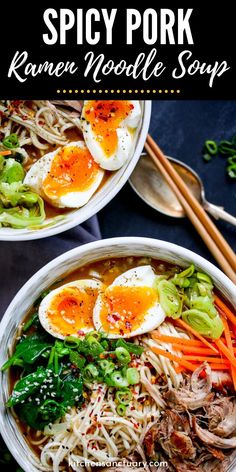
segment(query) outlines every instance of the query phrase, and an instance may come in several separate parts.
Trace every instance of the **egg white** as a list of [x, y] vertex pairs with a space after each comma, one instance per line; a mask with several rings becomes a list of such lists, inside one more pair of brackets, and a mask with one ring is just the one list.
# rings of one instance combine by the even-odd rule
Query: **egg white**
[[[66, 287], [71, 288], [75, 287], [83, 289], [90, 288], [96, 290], [102, 290], [105, 288], [104, 284], [100, 281], [92, 279], [80, 279], [82, 280], [77, 280], [63, 285], [58, 288], [53, 290], [42, 300], [40, 304], [38, 313], [40, 322], [44, 329], [51, 335], [57, 338], [61, 339], [65, 339], [66, 335], [60, 333], [52, 326], [48, 317], [48, 313], [50, 309], [51, 304], [55, 296], [64, 291]], [[86, 333], [94, 329], [93, 327], [88, 329], [88, 326], [79, 328]], [[77, 336], [74, 333], [73, 336]]]
[[[147, 265], [131, 269], [116, 278], [110, 286], [121, 286], [132, 287], [143, 286], [153, 288], [155, 287], [156, 276], [151, 266]], [[164, 320], [166, 315], [159, 303], [159, 301], [146, 311], [143, 323], [135, 330], [124, 335], [118, 334], [113, 334], [112, 330], [106, 335], [110, 338], [121, 338], [119, 337], [127, 338], [143, 334], [151, 331], [160, 325]], [[106, 291], [99, 294], [94, 307], [93, 314], [93, 322], [96, 330], [104, 331], [100, 318], [100, 314], [105, 302]]]
[[[59, 208], [78, 208], [86, 204], [97, 189], [101, 183], [105, 172], [101, 169], [99, 169], [96, 177], [91, 186], [87, 190], [67, 192], [65, 195], [57, 196], [47, 196], [43, 190], [43, 182], [47, 176], [50, 171], [52, 163], [54, 158], [58, 153], [61, 148], [46, 154], [36, 162], [35, 162], [27, 173], [24, 180], [24, 184], [28, 186], [42, 197], [52, 205]], [[63, 148], [78, 147], [76, 148], [86, 149], [86, 145], [82, 140], [77, 142], [71, 142]]]
[[[105, 153], [98, 140], [96, 135], [93, 131], [91, 124], [86, 120], [86, 116], [83, 112], [85, 108], [82, 111], [82, 118], [81, 123], [84, 139], [95, 161], [104, 169], [113, 171], [119, 169], [128, 159], [132, 150], [133, 138], [129, 128], [134, 129], [138, 126], [141, 115], [141, 108], [138, 100], [131, 100], [130, 102], [134, 107], [120, 125], [117, 129], [118, 143], [116, 151], [112, 155], [108, 156]], [[85, 106], [88, 102], [89, 101], [84, 101]]]

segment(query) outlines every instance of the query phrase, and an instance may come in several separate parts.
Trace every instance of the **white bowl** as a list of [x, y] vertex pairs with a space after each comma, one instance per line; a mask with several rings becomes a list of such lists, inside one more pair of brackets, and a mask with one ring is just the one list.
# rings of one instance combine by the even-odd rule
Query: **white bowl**
[[129, 178], [138, 161], [144, 145], [149, 128], [151, 113], [151, 100], [141, 101], [142, 117], [139, 126], [135, 134], [132, 151], [129, 159], [122, 168], [112, 174], [102, 186], [92, 197], [86, 205], [76, 210], [72, 210], [62, 216], [49, 218], [42, 224], [40, 228], [34, 229], [16, 229], [7, 227], [0, 228], [0, 240], [9, 241], [14, 241], [40, 239], [60, 233], [70, 229], [84, 222], [94, 215], [110, 202], [123, 186]]
[[[236, 294], [235, 285], [220, 270], [203, 258], [191, 251], [171, 243], [154, 239], [134, 237], [124, 237], [102, 240], [84, 245], [67, 252], [55, 259], [40, 270], [22, 287], [13, 300], [7, 310], [0, 325], [0, 366], [7, 360], [7, 349], [11, 344], [19, 324], [42, 291], [43, 291], [63, 276], [81, 266], [100, 259], [123, 256], [148, 256], [185, 266], [193, 262], [198, 269], [208, 273], [212, 278], [216, 286], [231, 303], [236, 306]], [[7, 445], [20, 466], [27, 472], [38, 472], [37, 459], [27, 444], [19, 430], [16, 422], [12, 415], [4, 406], [9, 394], [8, 373], [1, 373], [0, 406], [0, 431]]]

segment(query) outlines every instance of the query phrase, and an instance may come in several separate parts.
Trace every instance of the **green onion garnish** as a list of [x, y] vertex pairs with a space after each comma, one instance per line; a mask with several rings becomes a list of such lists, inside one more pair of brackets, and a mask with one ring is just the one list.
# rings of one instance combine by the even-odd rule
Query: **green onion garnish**
[[106, 376], [105, 379], [104, 379], [108, 386], [119, 387], [128, 387], [129, 383], [128, 384], [128, 379], [124, 377], [120, 371], [115, 371], [110, 374], [110, 376]]
[[117, 412], [119, 416], [124, 416], [126, 413], [126, 406], [123, 404], [119, 404], [116, 409]]
[[126, 373], [126, 377], [129, 385], [134, 385], [138, 383], [140, 379], [139, 373], [137, 369], [135, 368], [128, 368]]
[[102, 370], [104, 375], [108, 375], [112, 373], [115, 369], [115, 364], [112, 362], [108, 360], [104, 359], [99, 362], [99, 365], [101, 369]]
[[5, 148], [12, 149], [19, 147], [19, 141], [18, 137], [16, 133], [13, 133], [3, 139], [2, 143]]
[[67, 336], [64, 341], [64, 346], [70, 348], [70, 349], [74, 349], [78, 348], [79, 344], [80, 346], [81, 341], [77, 338], [73, 336]]
[[99, 376], [99, 372], [97, 368], [94, 364], [91, 363], [87, 365], [83, 371], [84, 378], [88, 381], [92, 381], [98, 377]]
[[218, 147], [215, 141], [211, 140], [207, 140], [206, 142], [205, 140], [205, 149], [207, 150], [208, 154], [210, 154], [212, 156], [217, 154], [218, 148]]
[[117, 402], [124, 405], [128, 405], [132, 397], [132, 395], [131, 391], [127, 388], [126, 388], [122, 390], [118, 390], [116, 393], [115, 398]]
[[127, 364], [131, 361], [131, 357], [127, 349], [123, 347], [117, 347], [115, 351], [116, 356], [119, 362], [123, 365]]

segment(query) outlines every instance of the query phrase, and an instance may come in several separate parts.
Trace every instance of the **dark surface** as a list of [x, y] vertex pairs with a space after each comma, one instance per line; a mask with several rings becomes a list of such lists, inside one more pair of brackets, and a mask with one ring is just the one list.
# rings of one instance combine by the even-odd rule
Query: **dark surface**
[[[224, 206], [226, 210], [236, 216], [236, 180], [232, 181], [228, 178], [225, 171], [226, 163], [223, 157], [213, 158], [211, 162], [207, 163], [202, 159], [202, 148], [206, 139], [220, 140], [232, 137], [236, 132], [236, 101], [153, 101], [152, 115], [150, 127], [150, 132], [165, 153], [189, 164], [201, 177], [204, 183], [207, 198], [210, 202]], [[145, 236], [169, 241], [190, 249], [212, 261], [213, 258], [195, 230], [187, 219], [174, 219], [163, 215], [148, 206], [138, 197], [127, 183], [120, 192], [98, 215], [103, 238], [118, 236]], [[231, 246], [236, 248], [236, 227], [219, 220], [216, 224]]]

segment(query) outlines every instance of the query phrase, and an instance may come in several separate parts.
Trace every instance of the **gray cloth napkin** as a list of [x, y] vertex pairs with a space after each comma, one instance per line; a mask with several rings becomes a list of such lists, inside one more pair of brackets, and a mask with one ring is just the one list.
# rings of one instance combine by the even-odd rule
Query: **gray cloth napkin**
[[0, 319], [1, 319], [7, 307], [16, 293], [27, 280], [37, 271], [50, 261], [63, 253], [80, 245], [100, 239], [101, 235], [97, 218], [96, 216], [87, 221], [83, 224], [56, 236], [51, 237], [38, 240], [14, 242], [6, 242], [0, 241]]

